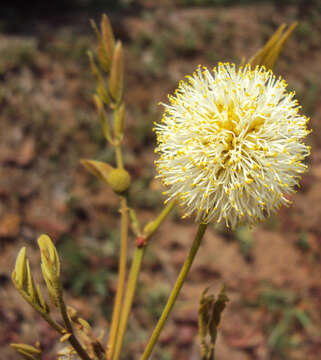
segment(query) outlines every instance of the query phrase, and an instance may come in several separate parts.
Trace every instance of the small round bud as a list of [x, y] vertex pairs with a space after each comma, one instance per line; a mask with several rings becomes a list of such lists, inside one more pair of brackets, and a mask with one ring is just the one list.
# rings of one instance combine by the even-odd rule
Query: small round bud
[[129, 173], [126, 170], [122, 169], [113, 169], [108, 173], [107, 177], [107, 181], [113, 190], [118, 193], [122, 193], [126, 191], [129, 188], [131, 180]]

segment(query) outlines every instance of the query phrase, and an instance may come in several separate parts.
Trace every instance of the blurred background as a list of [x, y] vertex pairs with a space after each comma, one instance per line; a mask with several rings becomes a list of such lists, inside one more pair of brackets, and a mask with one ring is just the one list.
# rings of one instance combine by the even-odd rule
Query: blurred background
[[[89, 69], [86, 51], [95, 49], [96, 40], [89, 23], [90, 17], [98, 21], [104, 11], [110, 17], [116, 37], [123, 41], [126, 54], [126, 100], [128, 107], [126, 122], [125, 162], [134, 180], [130, 194], [143, 222], [151, 219], [159, 212], [163, 200], [159, 183], [155, 179], [153, 122], [159, 120], [162, 108], [158, 105], [185, 75], [192, 73], [199, 63], [211, 67], [219, 61], [238, 62], [253, 55], [282, 23], [300, 22], [287, 44], [274, 72], [287, 80], [291, 89], [295, 89], [304, 114], [311, 116], [310, 126], [314, 129], [308, 140], [312, 147], [309, 170], [303, 177], [300, 191], [293, 196], [293, 204], [253, 230], [242, 227], [233, 232], [212, 228], [207, 232], [203, 246], [154, 355], [154, 360], [198, 360], [197, 311], [200, 294], [208, 285], [216, 294], [224, 280], [231, 301], [224, 314], [217, 344], [217, 360], [320, 359], [321, 345], [321, 225], [321, 1], [179, 0], [107, 0], [33, 1], [24, 9], [20, 1], [4, 0], [0, 6], [0, 305], [0, 343], [2, 358], [10, 360], [19, 358], [8, 346], [10, 342], [34, 344], [36, 340], [40, 340], [48, 360], [54, 359], [59, 346], [56, 335], [22, 299], [11, 284], [10, 276], [18, 249], [27, 246], [35, 279], [40, 280], [39, 254], [36, 244], [36, 237], [45, 232], [53, 238], [62, 257], [64, 286], [68, 303], [76, 308], [94, 327], [97, 334], [107, 326], [106, 318], [110, 318], [117, 278], [118, 232], [119, 225], [118, 200], [106, 186], [87, 173], [79, 164], [81, 157], [113, 162], [113, 154], [103, 138], [92, 100], [95, 83]], [[193, 220], [180, 220], [179, 212], [174, 212], [154, 238], [147, 250], [126, 342], [123, 359], [137, 359], [160, 313], [195, 233]]]

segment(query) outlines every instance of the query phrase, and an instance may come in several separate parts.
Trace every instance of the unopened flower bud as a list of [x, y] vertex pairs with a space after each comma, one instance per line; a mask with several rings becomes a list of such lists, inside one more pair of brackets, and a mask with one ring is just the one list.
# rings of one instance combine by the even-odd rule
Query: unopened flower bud
[[10, 346], [20, 354], [23, 358], [31, 360], [40, 360], [41, 358], [41, 350], [40, 348], [25, 344], [19, 344], [11, 343]]
[[297, 23], [292, 23], [285, 32], [286, 24], [282, 24], [276, 31], [264, 46], [249, 60], [249, 64], [253, 67], [257, 65], [265, 66], [268, 69], [273, 69], [274, 65], [282, 50], [285, 44], [293, 32], [297, 25]]
[[122, 169], [114, 169], [108, 174], [107, 179], [107, 181], [113, 190], [118, 193], [122, 193], [126, 191], [129, 188], [131, 180], [129, 173], [126, 170]]
[[123, 50], [122, 45], [120, 41], [119, 40], [116, 44], [113, 56], [112, 65], [110, 75], [109, 86], [109, 90], [112, 97], [116, 104], [120, 103], [123, 93], [123, 78], [124, 74], [123, 73], [124, 71], [123, 66], [124, 68], [123, 61]]
[[48, 292], [53, 302], [57, 307], [58, 303], [58, 299], [61, 295], [60, 272], [60, 263], [59, 256], [55, 247], [48, 235], [42, 234], [38, 239], [38, 244], [40, 249], [41, 255], [41, 266], [43, 277], [45, 281], [47, 286]]

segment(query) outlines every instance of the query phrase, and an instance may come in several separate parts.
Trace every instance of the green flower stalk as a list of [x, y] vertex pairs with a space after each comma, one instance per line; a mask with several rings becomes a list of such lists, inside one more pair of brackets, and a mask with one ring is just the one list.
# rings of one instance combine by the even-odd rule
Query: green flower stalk
[[118, 360], [120, 356], [125, 334], [132, 305], [137, 285], [138, 278], [146, 248], [149, 240], [166, 218], [173, 209], [175, 205], [174, 200], [166, 205], [157, 218], [146, 225], [143, 231], [143, 234], [137, 237], [136, 241], [136, 245], [133, 257], [131, 268], [129, 273], [128, 282], [124, 298], [123, 309], [120, 318], [118, 335], [117, 340], [115, 344], [115, 352], [112, 360]]
[[141, 360], [148, 360], [156, 344], [161, 332], [170, 313], [175, 303], [181, 289], [185, 281], [202, 241], [205, 231], [207, 227], [207, 224], [200, 224], [196, 235], [189, 252], [184, 262], [183, 266], [174, 286], [171, 293], [166, 305], [157, 324], [149, 341], [141, 358]]

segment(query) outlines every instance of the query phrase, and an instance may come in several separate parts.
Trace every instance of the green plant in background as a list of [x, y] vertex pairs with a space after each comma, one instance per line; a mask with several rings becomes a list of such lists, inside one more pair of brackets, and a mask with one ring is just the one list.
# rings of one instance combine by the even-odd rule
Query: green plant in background
[[[59, 252], [64, 253], [64, 268], [69, 277], [67, 280], [67, 285], [70, 285], [70, 289], [73, 295], [80, 296], [78, 295], [85, 294], [89, 295], [94, 292], [105, 297], [108, 293], [108, 289], [106, 286], [106, 280], [109, 281], [112, 275], [110, 269], [101, 269], [94, 271], [88, 271], [88, 269], [91, 265], [91, 256], [98, 257], [98, 261], [104, 259], [100, 249], [84, 248], [86, 249], [80, 248], [74, 246], [74, 241], [70, 238], [66, 238], [58, 248]], [[108, 234], [110, 251], [116, 252], [117, 244], [113, 244], [116, 234], [112, 233]]]
[[[25, 248], [19, 252], [12, 278], [14, 285], [27, 302], [60, 334], [60, 342], [70, 342], [57, 357], [75, 356], [84, 360], [118, 360], [121, 356], [122, 348], [144, 254], [151, 237], [177, 204], [184, 208], [183, 217], [195, 213], [198, 228], [193, 242], [164, 309], [156, 314], [160, 318], [140, 359], [145, 360], [149, 359], [192, 265], [209, 223], [222, 221], [234, 227], [240, 223], [254, 224], [273, 212], [282, 204], [287, 204], [284, 194], [292, 191], [305, 167], [302, 161], [309, 153], [309, 148], [302, 140], [309, 132], [306, 125], [308, 119], [298, 113], [299, 108], [293, 93], [287, 93], [285, 81], [280, 78], [276, 79], [271, 70], [289, 36], [295, 28], [295, 24], [285, 31], [285, 25], [281, 26], [262, 49], [249, 60], [245, 66], [238, 67], [233, 64], [221, 64], [211, 73], [205, 68], [200, 68], [185, 82], [181, 82], [174, 96], [170, 96], [170, 105], [166, 105], [162, 121], [155, 125], [158, 144], [156, 151], [160, 155], [156, 162], [160, 178], [166, 187], [167, 200], [159, 216], [144, 226], [140, 225], [129, 192], [132, 182], [131, 177], [125, 166], [122, 153], [126, 107], [124, 99], [124, 56], [122, 42], [115, 40], [108, 18], [105, 14], [102, 18], [100, 29], [92, 22], [98, 41], [97, 53], [88, 52], [91, 70], [96, 80], [96, 92], [93, 98], [101, 125], [103, 135], [115, 155], [115, 166], [105, 162], [88, 159], [80, 160], [84, 167], [93, 175], [107, 184], [119, 198], [121, 222], [120, 231], [118, 279], [111, 322], [109, 327], [107, 344], [103, 345], [101, 337], [95, 337], [89, 324], [77, 315], [76, 311], [65, 304], [60, 275], [60, 260], [54, 244], [47, 235], [41, 235], [38, 240], [42, 262], [41, 267], [51, 304], [47, 304], [38, 285], [33, 280]], [[228, 298], [223, 288], [216, 299], [205, 291], [202, 296], [199, 311], [199, 322], [202, 360], [213, 359], [219, 323]], [[40, 345], [12, 344], [13, 348], [26, 359], [41, 359]], [[135, 236], [135, 246], [131, 259], [131, 267], [127, 270], [129, 226]], [[50, 315], [53, 308], [61, 314], [62, 324]], [[188, 37], [186, 45], [190, 50], [195, 48], [193, 37]], [[158, 296], [149, 298], [150, 305], [158, 301]], [[239, 230], [239, 236], [242, 242], [245, 235]], [[90, 282], [96, 280], [84, 278]]]
[[277, 354], [282, 358], [286, 358], [287, 350], [300, 345], [301, 341], [300, 337], [295, 333], [295, 328], [300, 329], [307, 329], [311, 324], [310, 316], [304, 306], [302, 306], [302, 300], [297, 295], [292, 292], [279, 289], [270, 285], [266, 285], [258, 295], [256, 300], [251, 306], [262, 308], [266, 310], [267, 317], [265, 329], [267, 336], [268, 345], [272, 354]]
[[34, 62], [37, 46], [37, 42], [33, 39], [26, 38], [20, 39], [22, 38], [13, 38], [9, 41], [5, 39], [1, 39], [0, 52], [0, 75], [4, 74], [10, 68], [16, 67], [19, 63], [30, 64], [32, 65]]
[[235, 236], [239, 243], [241, 253], [245, 260], [250, 261], [252, 258], [252, 251], [254, 242], [253, 233], [252, 229], [248, 226], [240, 226], [236, 229], [235, 234]]

